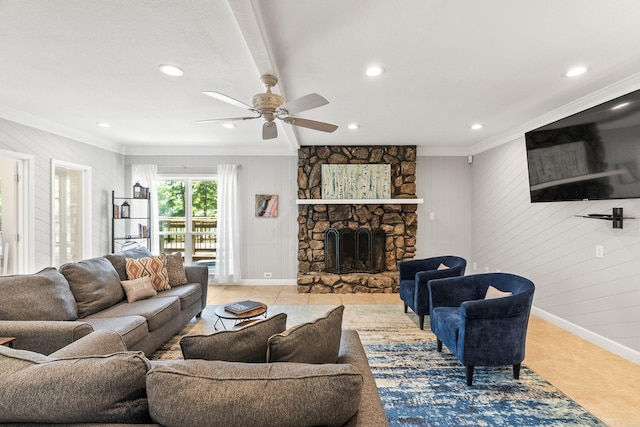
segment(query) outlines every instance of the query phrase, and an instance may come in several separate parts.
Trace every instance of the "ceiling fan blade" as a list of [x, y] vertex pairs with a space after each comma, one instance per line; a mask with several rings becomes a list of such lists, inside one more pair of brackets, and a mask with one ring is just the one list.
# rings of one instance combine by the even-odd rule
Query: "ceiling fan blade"
[[263, 140], [273, 139], [277, 137], [277, 128], [275, 122], [264, 122], [263, 127], [262, 136]]
[[278, 112], [280, 112], [283, 114], [293, 114], [315, 108], [325, 105], [329, 103], [329, 101], [320, 95], [316, 93], [312, 93], [288, 102], [282, 105], [278, 108]]
[[203, 91], [202, 93], [209, 96], [219, 100], [233, 105], [238, 107], [253, 110], [255, 109], [251, 106], [221, 93], [213, 91]]
[[219, 121], [230, 121], [245, 120], [256, 119], [261, 117], [261, 115], [257, 115], [259, 116], [243, 117], [227, 118], [223, 118], [209, 119], [196, 121], [196, 123], [207, 123]]
[[287, 123], [293, 125], [307, 128], [325, 132], [332, 132], [336, 130], [338, 126], [328, 123], [305, 119], [293, 117], [288, 117], [283, 119]]

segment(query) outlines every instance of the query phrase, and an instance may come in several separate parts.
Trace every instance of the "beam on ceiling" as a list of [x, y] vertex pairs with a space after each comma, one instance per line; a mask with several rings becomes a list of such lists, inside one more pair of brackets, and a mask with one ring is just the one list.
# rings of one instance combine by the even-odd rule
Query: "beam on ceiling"
[[[266, 31], [259, 3], [257, 0], [248, 1], [244, 0], [228, 0], [229, 4], [246, 44], [252, 58], [260, 75], [267, 74], [272, 74], [279, 78], [277, 66], [273, 60], [273, 56], [268, 35]], [[296, 150], [300, 148], [300, 144], [298, 136], [292, 126], [286, 125], [279, 123], [279, 134], [284, 133], [288, 143], [292, 150]], [[278, 82], [279, 93], [287, 100], [285, 89], [281, 79]]]

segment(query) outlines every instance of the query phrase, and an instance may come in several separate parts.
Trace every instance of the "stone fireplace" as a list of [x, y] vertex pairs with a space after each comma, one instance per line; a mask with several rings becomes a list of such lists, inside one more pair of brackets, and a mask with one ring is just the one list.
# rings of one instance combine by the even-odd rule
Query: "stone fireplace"
[[[374, 146], [370, 147], [326, 146], [312, 146], [298, 149], [298, 225], [298, 293], [390, 293], [398, 291], [399, 281], [396, 262], [412, 259], [415, 253], [417, 227], [415, 174], [416, 168], [416, 146]], [[378, 202], [374, 200], [322, 200], [322, 174], [321, 169], [323, 164], [389, 164], [391, 168], [391, 198]], [[374, 240], [382, 247], [377, 262], [373, 253], [371, 259], [372, 269], [361, 267], [370, 260], [363, 255], [351, 255], [353, 250], [368, 246], [374, 252]], [[347, 238], [347, 267], [336, 257], [344, 254], [340, 247], [345, 245], [339, 237]], [[337, 239], [325, 238], [335, 234], [329, 230], [335, 230]]]

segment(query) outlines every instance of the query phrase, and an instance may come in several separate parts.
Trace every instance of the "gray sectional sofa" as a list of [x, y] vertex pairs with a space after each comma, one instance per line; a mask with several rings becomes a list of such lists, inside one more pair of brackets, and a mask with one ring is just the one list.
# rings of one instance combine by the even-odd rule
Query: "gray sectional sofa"
[[286, 362], [254, 363], [199, 360], [170, 360], [150, 361], [141, 352], [127, 351], [120, 335], [111, 331], [96, 331], [47, 356], [32, 352], [0, 346], [0, 424], [4, 426], [51, 426], [55, 425], [104, 426], [139, 425], [253, 427], [299, 427], [321, 425], [341, 425], [349, 427], [384, 427], [388, 425], [386, 415], [358, 333], [352, 330], [343, 330], [337, 363], [328, 364], [290, 363]]
[[[63, 266], [59, 269], [49, 268], [32, 275], [0, 276], [0, 336], [15, 336], [14, 348], [0, 346], [0, 426], [52, 426], [57, 425], [102, 426], [151, 425], [155, 426], [296, 427], [323, 425], [355, 427], [383, 427], [388, 425], [383, 405], [361, 341], [356, 331], [341, 329], [341, 308], [333, 309], [333, 331], [335, 355], [331, 362], [274, 361], [267, 363], [251, 363], [226, 359], [150, 360], [146, 357], [182, 329], [185, 324], [205, 308], [208, 272], [206, 267], [184, 267], [188, 283], [163, 291], [152, 297], [129, 303], [115, 287], [115, 281], [126, 280], [125, 255], [109, 255]], [[241, 338], [249, 327], [259, 331], [271, 318], [241, 330], [235, 338]], [[126, 257], [145, 257], [149, 252], [128, 252]], [[210, 337], [191, 337], [205, 344]], [[191, 352], [204, 350], [191, 342]], [[255, 337], [244, 343], [256, 348]], [[226, 339], [233, 331], [223, 331], [221, 337]], [[242, 346], [232, 346], [232, 352], [239, 352]]]
[[149, 355], [182, 329], [193, 316], [198, 316], [206, 306], [208, 271], [205, 266], [184, 266], [188, 283], [158, 293], [153, 297], [129, 303], [120, 282], [127, 279], [125, 267], [125, 258], [141, 258], [151, 255], [146, 249], [137, 249], [121, 254], [113, 254], [63, 265], [60, 269], [48, 268], [31, 275], [0, 276], [0, 335], [17, 337], [13, 348], [29, 350], [44, 354], [49, 354], [95, 331], [108, 330], [118, 332], [129, 350], [139, 350]]

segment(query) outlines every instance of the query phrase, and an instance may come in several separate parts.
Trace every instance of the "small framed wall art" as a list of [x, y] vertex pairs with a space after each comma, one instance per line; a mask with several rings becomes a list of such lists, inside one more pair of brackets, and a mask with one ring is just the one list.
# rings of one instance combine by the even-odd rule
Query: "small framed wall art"
[[255, 194], [255, 217], [277, 217], [278, 211], [278, 195], [263, 195]]

